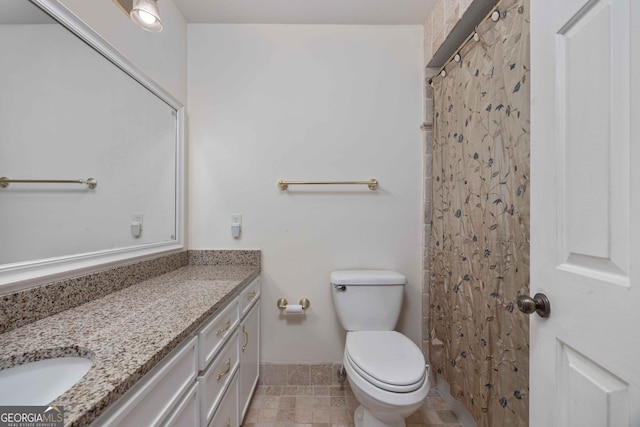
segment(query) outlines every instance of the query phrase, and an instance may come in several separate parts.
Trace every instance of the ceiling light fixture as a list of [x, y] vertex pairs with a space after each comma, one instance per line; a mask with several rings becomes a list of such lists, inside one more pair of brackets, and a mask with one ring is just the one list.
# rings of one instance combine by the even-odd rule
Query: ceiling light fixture
[[131, 19], [139, 26], [144, 29], [151, 32], [161, 32], [163, 28], [162, 20], [161, 22], [157, 4], [157, 0], [134, 0], [130, 15]]

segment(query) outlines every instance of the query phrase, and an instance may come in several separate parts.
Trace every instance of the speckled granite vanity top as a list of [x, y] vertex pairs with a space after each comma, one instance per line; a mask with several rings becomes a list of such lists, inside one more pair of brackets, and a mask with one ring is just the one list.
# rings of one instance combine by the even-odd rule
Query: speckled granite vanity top
[[100, 298], [10, 331], [0, 335], [0, 368], [60, 355], [79, 355], [93, 359], [93, 366], [81, 380], [53, 403], [65, 407], [65, 426], [86, 426], [120, 397], [173, 349], [215, 312], [234, 297], [259, 274], [259, 267], [245, 266], [198, 266], [190, 265], [112, 293]]

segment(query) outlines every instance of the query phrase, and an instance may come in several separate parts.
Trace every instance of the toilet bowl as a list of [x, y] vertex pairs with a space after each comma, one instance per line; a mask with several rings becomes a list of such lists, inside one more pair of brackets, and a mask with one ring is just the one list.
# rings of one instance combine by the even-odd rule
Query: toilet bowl
[[356, 332], [348, 332], [343, 363], [354, 395], [360, 404], [354, 416], [356, 427], [405, 427], [405, 418], [419, 409], [429, 390], [429, 383], [424, 359], [418, 347], [404, 335], [394, 331], [360, 331]]
[[383, 270], [344, 270], [331, 273], [334, 303], [339, 320], [347, 332], [343, 362], [352, 391], [360, 404], [354, 416], [356, 427], [406, 427], [405, 419], [420, 407], [429, 390], [428, 370], [422, 353], [415, 343], [402, 334], [393, 330], [399, 317], [406, 278], [400, 273]]

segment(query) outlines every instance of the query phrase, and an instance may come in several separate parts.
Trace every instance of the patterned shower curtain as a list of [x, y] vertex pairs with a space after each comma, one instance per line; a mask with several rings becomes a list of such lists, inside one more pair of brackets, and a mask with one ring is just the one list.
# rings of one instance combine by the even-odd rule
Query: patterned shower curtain
[[528, 426], [529, 318], [517, 310], [516, 300], [520, 293], [529, 294], [529, 10], [528, 0], [503, 0], [498, 6], [501, 14], [499, 22], [487, 21], [478, 26], [479, 41], [472, 41], [460, 50], [461, 61], [447, 64], [445, 78], [439, 75], [434, 78], [434, 117], [432, 227], [430, 243], [430, 362], [451, 386], [451, 394], [465, 404], [482, 427]]

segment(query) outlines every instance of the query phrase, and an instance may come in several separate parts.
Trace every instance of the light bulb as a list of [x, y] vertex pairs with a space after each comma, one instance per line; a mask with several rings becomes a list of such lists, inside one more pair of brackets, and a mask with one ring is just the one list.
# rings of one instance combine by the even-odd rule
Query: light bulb
[[155, 16], [143, 10], [139, 10], [141, 11], [138, 11], [139, 16], [142, 21], [148, 24], [153, 24], [156, 20]]
[[163, 27], [162, 22], [161, 22], [157, 5], [157, 0], [134, 0], [133, 7], [130, 14], [132, 20], [142, 28], [148, 31], [155, 32], [161, 31]]

